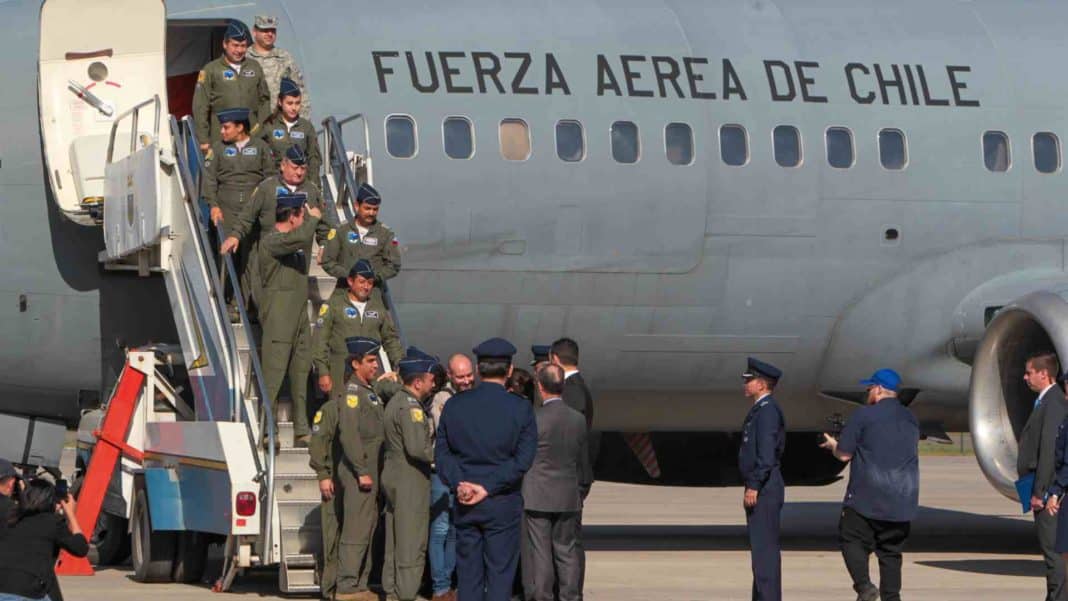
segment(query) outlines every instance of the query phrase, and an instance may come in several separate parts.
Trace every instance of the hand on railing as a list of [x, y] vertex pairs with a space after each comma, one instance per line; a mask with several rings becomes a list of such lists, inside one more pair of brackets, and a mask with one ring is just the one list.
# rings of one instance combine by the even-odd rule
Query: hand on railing
[[317, 219], [322, 219], [322, 212], [319, 208], [305, 204], [306, 212], [311, 215]]
[[212, 207], [210, 210], [210, 217], [213, 223], [217, 226], [223, 222], [223, 213], [220, 207]]
[[237, 250], [239, 246], [240, 240], [235, 236], [228, 236], [220, 246], [220, 254], [228, 254], [233, 252]]

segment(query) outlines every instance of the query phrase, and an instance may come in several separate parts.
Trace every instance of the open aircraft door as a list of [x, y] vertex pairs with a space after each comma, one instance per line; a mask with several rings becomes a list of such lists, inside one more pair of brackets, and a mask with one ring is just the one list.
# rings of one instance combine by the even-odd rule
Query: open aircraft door
[[[114, 119], [134, 106], [158, 94], [163, 104], [160, 109], [164, 116], [168, 114], [165, 72], [166, 11], [164, 3], [158, 0], [44, 0], [40, 16], [39, 89], [40, 120], [48, 173], [54, 199], [66, 217], [84, 225], [97, 225], [102, 221], [106, 160], [109, 134]], [[115, 162], [125, 156], [131, 147], [129, 127], [120, 127], [115, 142]], [[160, 130], [160, 148], [170, 148], [170, 133], [165, 127]], [[152, 135], [150, 119], [144, 119], [137, 136]]]

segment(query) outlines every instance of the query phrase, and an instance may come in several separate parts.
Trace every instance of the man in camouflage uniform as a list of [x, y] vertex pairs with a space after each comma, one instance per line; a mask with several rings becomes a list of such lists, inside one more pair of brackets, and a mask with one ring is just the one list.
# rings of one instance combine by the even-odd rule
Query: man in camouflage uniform
[[311, 261], [313, 236], [322, 214], [316, 207], [305, 207], [306, 199], [303, 194], [286, 194], [277, 197], [276, 222], [272, 231], [263, 236], [258, 249], [258, 264], [262, 293], [259, 303], [260, 319], [263, 328], [261, 358], [267, 395], [275, 409], [284, 376], [288, 376], [293, 409], [292, 419], [297, 446], [306, 446], [309, 441], [309, 431], [306, 406], [307, 379], [310, 369], [310, 328], [307, 311], [309, 289], [308, 270]]
[[388, 404], [385, 414], [385, 432], [386, 446], [382, 482], [385, 501], [386, 548], [382, 579], [383, 587], [387, 594], [402, 601], [415, 601], [422, 581], [426, 556], [429, 521], [428, 506], [431, 465], [434, 459], [434, 447], [422, 402], [434, 389], [434, 377], [431, 372], [438, 362], [413, 348], [407, 356], [399, 362], [399, 371], [404, 387]]
[[259, 62], [262, 68], [271, 97], [279, 93], [281, 78], [287, 77], [296, 83], [301, 90], [302, 102], [300, 116], [306, 119], [310, 119], [310, 100], [304, 80], [303, 74], [291, 53], [276, 46], [278, 20], [276, 16], [270, 15], [257, 15], [254, 20], [253, 45], [248, 50], [248, 54]]
[[378, 360], [379, 342], [368, 337], [352, 337], [346, 340], [352, 374], [343, 393], [335, 397], [339, 413], [339, 437], [341, 452], [338, 458], [337, 476], [342, 488], [342, 527], [340, 536], [338, 577], [335, 598], [339, 601], [377, 601], [378, 597], [368, 589], [372, 560], [370, 548], [378, 518], [379, 462], [384, 433], [383, 428], [383, 402], [372, 389], [372, 383], [379, 368]]
[[[201, 193], [204, 200], [210, 207], [210, 217], [213, 224], [227, 227], [237, 222], [239, 214], [255, 188], [263, 179], [274, 175], [274, 164], [267, 146], [261, 139], [249, 137], [250, 113], [246, 108], [221, 109], [217, 114], [221, 139], [213, 144], [206, 156], [202, 174]], [[249, 261], [248, 249], [238, 249], [234, 261], [238, 279], [244, 284], [246, 268]], [[231, 282], [227, 281], [227, 299], [233, 300]], [[231, 304], [231, 320], [237, 308]]]
[[192, 108], [197, 136], [203, 152], [208, 151], [212, 144], [221, 140], [220, 131], [212, 127], [214, 117], [220, 110], [232, 107], [245, 107], [249, 109], [250, 135], [259, 123], [269, 115], [271, 110], [271, 99], [261, 66], [257, 61], [246, 57], [251, 37], [245, 24], [235, 20], [229, 23], [222, 43], [223, 55], [210, 62], [200, 71], [194, 93]]
[[333, 599], [336, 587], [338, 567], [338, 544], [340, 528], [337, 512], [338, 496], [341, 491], [336, 479], [337, 467], [335, 459], [341, 455], [336, 449], [340, 444], [337, 437], [338, 429], [338, 398], [329, 398], [313, 416], [311, 440], [309, 444], [310, 457], [309, 464], [316, 474], [321, 495], [321, 504], [320, 509], [322, 550], [319, 559], [321, 599]]
[[[266, 177], [253, 190], [249, 200], [241, 205], [240, 213], [232, 220], [225, 221], [228, 233], [220, 249], [222, 253], [232, 252], [240, 248], [240, 242], [245, 241], [251, 259], [255, 261], [257, 244], [260, 237], [274, 227], [276, 208], [276, 196], [287, 194], [305, 194], [308, 207], [315, 207], [324, 214], [315, 231], [315, 239], [320, 246], [325, 244], [336, 219], [327, 211], [318, 187], [306, 180], [307, 158], [299, 146], [290, 146], [281, 162], [279, 174]], [[253, 297], [260, 295], [260, 283], [251, 277], [250, 286]], [[253, 264], [249, 269], [254, 275], [258, 270]]]
[[313, 361], [318, 374], [318, 386], [323, 392], [337, 394], [344, 388], [344, 371], [347, 353], [344, 341], [351, 336], [366, 336], [382, 341], [391, 365], [395, 367], [402, 356], [402, 347], [391, 318], [380, 298], [372, 294], [375, 273], [366, 259], [359, 259], [353, 266], [346, 280], [348, 293], [333, 296], [320, 306], [316, 335], [314, 340]]
[[401, 261], [398, 242], [392, 230], [377, 220], [381, 199], [376, 190], [366, 182], [360, 186], [356, 196], [357, 205], [354, 221], [340, 226], [333, 237], [329, 240], [323, 254], [323, 267], [329, 274], [339, 278], [338, 288], [334, 294], [338, 295], [348, 288], [345, 280], [352, 265], [359, 259], [368, 259], [376, 275], [375, 280], [376, 285], [381, 286], [383, 282], [397, 275], [401, 267]]

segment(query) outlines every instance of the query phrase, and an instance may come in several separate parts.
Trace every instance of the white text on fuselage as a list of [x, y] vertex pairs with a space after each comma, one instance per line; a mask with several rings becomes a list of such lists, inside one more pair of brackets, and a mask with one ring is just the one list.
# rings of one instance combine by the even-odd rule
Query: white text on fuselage
[[[760, 82], [744, 81], [731, 59], [635, 55], [610, 56], [599, 54], [591, 66], [595, 83], [588, 89], [598, 96], [746, 101], [758, 85], [775, 102], [827, 103], [830, 93], [841, 91], [842, 99], [862, 104], [945, 107], [978, 107], [981, 103], [970, 95], [966, 79], [972, 70], [966, 65], [927, 66], [920, 64], [851, 62], [835, 69], [826, 69], [817, 61], [763, 60], [760, 65], [763, 76]], [[408, 85], [417, 92], [427, 94], [571, 95], [574, 90], [566, 71], [553, 53], [462, 51], [408, 51], [376, 50], [371, 55], [380, 93], [388, 93], [398, 85]], [[836, 86], [823, 80], [836, 79], [823, 71], [838, 71], [841, 83]]]

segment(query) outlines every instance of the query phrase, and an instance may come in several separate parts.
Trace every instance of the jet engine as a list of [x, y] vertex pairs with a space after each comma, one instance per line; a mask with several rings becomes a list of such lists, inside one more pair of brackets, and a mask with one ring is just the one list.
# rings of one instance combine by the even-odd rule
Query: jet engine
[[1017, 471], [1018, 437], [1034, 405], [1036, 394], [1029, 389], [1023, 379], [1025, 361], [1029, 355], [1042, 351], [1053, 351], [1063, 358], [1068, 357], [1068, 289], [1035, 291], [996, 311], [988, 325], [974, 358], [969, 395], [969, 419], [975, 453], [983, 473], [994, 487], [1006, 497], [1017, 499], [1014, 483], [1018, 477]]

